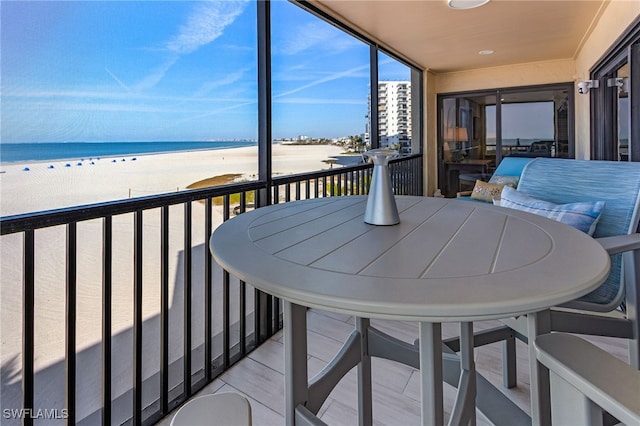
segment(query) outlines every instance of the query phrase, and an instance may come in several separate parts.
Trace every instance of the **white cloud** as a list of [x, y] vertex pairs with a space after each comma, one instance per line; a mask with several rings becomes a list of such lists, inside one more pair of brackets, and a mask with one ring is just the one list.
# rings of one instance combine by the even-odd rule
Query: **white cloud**
[[282, 99], [274, 100], [274, 103], [289, 104], [318, 104], [341, 105], [367, 105], [367, 99], [333, 99], [311, 98], [288, 98]]
[[283, 42], [277, 51], [282, 54], [291, 55], [297, 54], [303, 51], [313, 47], [329, 40], [333, 37], [333, 31], [325, 25], [322, 25], [316, 21], [304, 26], [299, 26], [290, 32], [288, 32], [288, 38]]
[[331, 81], [346, 77], [351, 77], [357, 74], [361, 71], [365, 69], [369, 69], [369, 64], [364, 65], [360, 66], [344, 71], [337, 72], [329, 75], [293, 89], [273, 96], [273, 98], [278, 98], [290, 95], [315, 86]]
[[202, 97], [206, 95], [212, 91], [218, 88], [230, 85], [242, 80], [245, 74], [249, 69], [248, 67], [244, 68], [228, 74], [223, 77], [216, 80], [204, 83], [193, 95], [194, 98]]
[[127, 112], [160, 114], [161, 113], [169, 113], [175, 116], [189, 114], [195, 115], [179, 121], [180, 122], [188, 121], [193, 119], [205, 117], [244, 106], [257, 103], [252, 99], [215, 99], [210, 101], [217, 104], [224, 102], [232, 102], [235, 104], [228, 106], [215, 109], [211, 109], [210, 104], [192, 104], [187, 108], [178, 102], [158, 103], [106, 102], [94, 102], [90, 101], [84, 102], [72, 100], [67, 101], [63, 100], [19, 102], [15, 102], [3, 107], [3, 113], [8, 114], [12, 111], [23, 111], [27, 110], [31, 113], [49, 114], [64, 111], [68, 112], [72, 111], [105, 112], [109, 112], [122, 113]]
[[257, 104], [257, 100], [252, 99], [244, 102], [238, 103], [224, 107], [217, 108], [198, 115], [189, 117], [184, 119], [173, 121], [175, 122], [168, 123], [167, 127], [170, 127], [187, 122], [196, 120], [211, 116], [217, 115], [223, 113], [227, 114], [230, 111], [244, 107]]
[[[313, 67], [301, 66], [292, 66], [292, 67], [280, 69], [277, 73], [272, 74], [272, 82], [304, 82], [320, 80], [328, 76], [333, 76], [337, 71], [319, 71]], [[354, 72], [349, 72], [349, 74], [343, 76], [350, 78], [369, 78], [369, 68], [367, 67]]]
[[168, 103], [174, 106], [188, 101], [191, 105], [206, 105], [210, 103], [248, 101], [253, 98], [243, 98], [236, 96], [231, 97], [227, 96], [207, 97], [194, 98], [190, 96], [176, 96], [154, 95], [132, 92], [115, 92], [106, 87], [96, 89], [48, 90], [15, 90], [3, 94], [4, 107], [26, 108], [30, 105], [51, 106], [60, 105], [60, 108], [65, 109], [73, 103], [92, 105], [96, 109], [103, 109], [102, 104], [106, 109], [110, 109], [114, 102], [122, 101], [135, 102], [143, 102], [147, 104], [157, 104]]
[[105, 70], [119, 85], [127, 91], [130, 91], [130, 88], [125, 84], [114, 74], [107, 68], [105, 68]]
[[248, 0], [230, 0], [226, 1], [211, 1], [201, 2], [192, 10], [185, 23], [180, 26], [178, 33], [165, 44], [165, 48], [170, 54], [169, 58], [135, 85], [135, 90], [139, 91], [151, 88], [160, 82], [181, 56], [191, 53], [212, 42], [222, 35], [226, 27], [233, 23], [246, 7]]
[[177, 55], [172, 55], [172, 57], [167, 60], [162, 64], [158, 67], [153, 70], [143, 79], [135, 85], [135, 90], [139, 91], [154, 87], [156, 84], [162, 80], [169, 69], [176, 63], [179, 58]]
[[311, 22], [305, 25], [297, 27], [287, 31], [287, 38], [279, 43], [275, 48], [275, 53], [286, 55], [294, 55], [314, 47], [322, 47], [333, 52], [340, 52], [359, 44], [356, 40], [343, 34], [334, 28], [323, 22]]
[[166, 48], [170, 51], [180, 55], [190, 53], [207, 44], [212, 42], [223, 34], [225, 28], [232, 23], [244, 10], [248, 1], [230, 1], [220, 1], [202, 3], [198, 5], [187, 19], [187, 23], [181, 26], [178, 34], [166, 44]]

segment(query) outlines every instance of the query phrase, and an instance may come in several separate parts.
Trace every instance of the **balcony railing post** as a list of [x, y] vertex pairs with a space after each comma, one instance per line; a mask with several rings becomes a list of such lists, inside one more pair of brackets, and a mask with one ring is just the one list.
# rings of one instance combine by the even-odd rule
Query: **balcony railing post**
[[246, 283], [242, 279], [239, 283], [239, 301], [240, 313], [239, 317], [240, 349], [240, 356], [243, 357], [247, 354], [247, 349], [246, 316]]
[[[223, 309], [222, 315], [223, 327], [223, 368], [226, 369], [231, 365], [230, 346], [230, 295], [229, 291], [230, 281], [230, 275], [228, 271], [223, 270], [222, 285]], [[223, 221], [227, 221], [230, 217], [229, 212], [229, 196], [224, 196], [223, 201]]]
[[[205, 267], [204, 279], [205, 301], [204, 336], [204, 358], [205, 380], [206, 384], [211, 381], [212, 371], [212, 361], [211, 338], [212, 332], [211, 328], [212, 316], [212, 262], [212, 258], [210, 250], [208, 250], [208, 244], [205, 243], [204, 257]], [[208, 242], [208, 239], [212, 232], [212, 199], [208, 197], [205, 201], [205, 228], [204, 232], [205, 242]], [[244, 194], [241, 194], [241, 208], [244, 204]]]
[[160, 278], [161, 282], [161, 302], [160, 323], [161, 345], [160, 362], [160, 409], [162, 415], [166, 415], [168, 411], [169, 379], [169, 206], [163, 206], [161, 210], [161, 245], [160, 249], [161, 253], [161, 274]]
[[187, 399], [191, 394], [192, 335], [191, 337], [192, 321], [192, 248], [192, 209], [191, 202], [185, 202], [184, 207], [184, 301], [183, 311], [184, 317], [183, 323], [184, 363], [184, 370], [183, 374], [184, 386], [184, 394]]
[[103, 223], [103, 263], [102, 296], [103, 300], [102, 323], [102, 425], [111, 425], [111, 404], [112, 394], [111, 383], [112, 371], [111, 367], [112, 335], [112, 261], [112, 216], [105, 216]]
[[[29, 410], [34, 408], [34, 307], [35, 299], [34, 295], [35, 285], [35, 234], [33, 228], [24, 232], [24, 240], [23, 295], [23, 316], [22, 325], [23, 329], [22, 338], [22, 388], [23, 408]], [[26, 416], [22, 425], [29, 426], [33, 425], [33, 420], [31, 416]]]
[[68, 416], [65, 421], [68, 425], [72, 425], [76, 423], [76, 327], [77, 269], [77, 222], [72, 222], [67, 225], [66, 244], [66, 305], [65, 328], [66, 337], [65, 342], [65, 406], [68, 411]]
[[134, 302], [133, 313], [133, 400], [133, 424], [137, 426], [142, 424], [142, 321], [142, 306], [143, 284], [143, 210], [136, 210], [134, 217], [134, 273], [133, 288], [134, 292], [133, 297]]

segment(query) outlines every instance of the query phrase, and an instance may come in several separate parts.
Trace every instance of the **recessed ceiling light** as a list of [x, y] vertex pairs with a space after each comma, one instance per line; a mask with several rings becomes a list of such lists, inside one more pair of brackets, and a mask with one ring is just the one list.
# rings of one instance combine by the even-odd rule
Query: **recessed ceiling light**
[[487, 49], [488, 50], [482, 50], [478, 52], [481, 55], [490, 55], [494, 53], [496, 51]]
[[448, 6], [453, 9], [469, 9], [478, 7], [486, 4], [491, 0], [448, 0]]

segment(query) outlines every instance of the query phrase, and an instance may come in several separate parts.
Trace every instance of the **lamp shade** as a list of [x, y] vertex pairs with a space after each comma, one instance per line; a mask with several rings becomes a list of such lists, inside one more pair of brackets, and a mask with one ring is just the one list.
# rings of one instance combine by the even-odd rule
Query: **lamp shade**
[[457, 142], [468, 141], [468, 135], [466, 127], [456, 127], [454, 128], [449, 128], [445, 130], [444, 140], [448, 142]]

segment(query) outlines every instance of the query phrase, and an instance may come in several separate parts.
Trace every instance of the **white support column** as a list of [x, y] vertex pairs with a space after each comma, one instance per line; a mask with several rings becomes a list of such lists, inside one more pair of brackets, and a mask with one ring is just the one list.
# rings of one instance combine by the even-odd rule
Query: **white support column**
[[549, 371], [544, 365], [537, 361], [534, 342], [537, 336], [551, 332], [551, 318], [549, 309], [542, 312], [527, 314], [528, 328], [528, 337], [530, 380], [531, 413], [532, 425], [549, 425], [551, 422]]
[[552, 371], [550, 374], [550, 378], [552, 397], [551, 402], [552, 424], [555, 426], [569, 426], [578, 425], [603, 426], [603, 415], [602, 410], [599, 406], [595, 404], [577, 389]]
[[283, 326], [284, 337], [285, 367], [285, 410], [286, 426], [293, 426], [295, 423], [295, 409], [300, 404], [304, 405], [308, 399], [307, 345], [307, 337], [306, 316], [307, 308], [302, 306], [297, 305], [284, 300], [283, 305], [284, 327]]
[[371, 358], [368, 349], [368, 329], [370, 320], [363, 318], [356, 318], [356, 328], [361, 336], [361, 360], [357, 367], [358, 377], [358, 404], [359, 426], [370, 426], [372, 423], [372, 389], [371, 366]]
[[456, 400], [452, 412], [449, 425], [463, 425], [476, 426], [476, 375], [474, 356], [474, 343], [473, 322], [462, 322], [460, 325], [460, 357], [461, 371]]
[[443, 378], [442, 367], [443, 363], [442, 348], [441, 324], [437, 323], [419, 322], [419, 329], [420, 369], [421, 383], [421, 409], [422, 425], [440, 426], [444, 423], [443, 406]]

